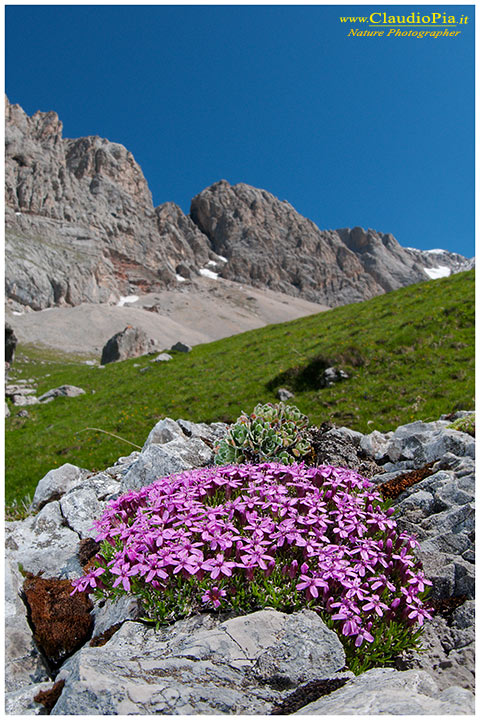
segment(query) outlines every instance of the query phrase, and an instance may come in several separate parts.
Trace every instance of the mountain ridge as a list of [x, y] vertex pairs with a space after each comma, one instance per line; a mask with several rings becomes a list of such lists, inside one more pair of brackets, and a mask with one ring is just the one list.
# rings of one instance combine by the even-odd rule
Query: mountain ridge
[[11, 105], [6, 97], [5, 217], [6, 221], [6, 296], [11, 302], [37, 310], [63, 305], [75, 306], [85, 302], [116, 304], [124, 296], [183, 287], [200, 275], [224, 278], [259, 288], [265, 288], [330, 306], [360, 301], [407, 284], [430, 279], [424, 268], [452, 273], [472, 266], [461, 256], [445, 251], [441, 257], [424, 251], [401, 248], [393, 236], [359, 228], [321, 231], [311, 220], [300, 215], [287, 201], [280, 201], [270, 193], [242, 183], [233, 186], [223, 179], [193, 197], [190, 216], [171, 201], [154, 207], [148, 184], [133, 156], [123, 145], [95, 136], [73, 139], [62, 137], [63, 125], [55, 112], [39, 112], [30, 117], [17, 105]]

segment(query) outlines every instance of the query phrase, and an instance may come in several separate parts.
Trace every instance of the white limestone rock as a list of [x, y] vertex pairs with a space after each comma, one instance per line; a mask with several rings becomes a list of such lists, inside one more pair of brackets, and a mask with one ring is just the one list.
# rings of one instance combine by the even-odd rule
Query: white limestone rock
[[88, 470], [80, 468], [68, 462], [57, 468], [50, 470], [39, 482], [36, 487], [32, 503], [32, 511], [40, 510], [43, 506], [52, 501], [60, 499], [66, 492], [82, 484], [90, 473]]
[[400, 672], [390, 668], [377, 668], [368, 671], [348, 682], [345, 686], [318, 700], [305, 706], [295, 714], [320, 716], [327, 715], [417, 715], [474, 714], [474, 696], [470, 691], [457, 687], [451, 687], [443, 691], [439, 690], [435, 682], [426, 672], [419, 670]]
[[209, 615], [193, 617], [156, 632], [137, 623], [126, 622], [105, 646], [96, 648], [86, 647], [65, 663], [57, 679], [65, 679], [65, 686], [52, 714], [57, 715], [72, 714], [264, 714], [294, 688], [317, 677], [330, 677], [340, 671], [345, 661], [343, 649], [335, 633], [329, 630], [313, 611], [305, 611], [288, 615], [272, 610], [265, 610], [221, 622]]

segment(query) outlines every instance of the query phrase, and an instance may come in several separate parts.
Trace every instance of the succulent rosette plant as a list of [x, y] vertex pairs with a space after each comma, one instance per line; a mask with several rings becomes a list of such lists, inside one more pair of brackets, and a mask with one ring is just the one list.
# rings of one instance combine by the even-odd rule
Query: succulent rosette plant
[[218, 466], [233, 463], [258, 463], [275, 460], [284, 464], [290, 464], [312, 458], [313, 452], [308, 431], [309, 419], [295, 406], [286, 405], [282, 402], [275, 404], [269, 403], [257, 405], [251, 414], [242, 413], [230, 427], [216, 449], [215, 462]]
[[411, 536], [398, 531], [392, 508], [387, 508], [372, 483], [354, 471], [328, 466], [308, 467], [302, 463], [288, 466], [273, 462], [256, 465], [235, 465], [197, 469], [162, 478], [138, 491], [130, 491], [108, 504], [96, 526], [101, 547], [85, 576], [73, 581], [73, 592], [94, 592], [98, 597], [132, 593], [141, 598], [145, 617], [161, 624], [205, 609], [245, 613], [265, 606], [288, 612], [307, 607], [317, 610], [343, 641], [351, 669], [355, 672], [390, 661], [404, 649], [417, 646], [423, 623], [432, 616], [423, 601], [430, 584], [413, 552], [418, 542]]

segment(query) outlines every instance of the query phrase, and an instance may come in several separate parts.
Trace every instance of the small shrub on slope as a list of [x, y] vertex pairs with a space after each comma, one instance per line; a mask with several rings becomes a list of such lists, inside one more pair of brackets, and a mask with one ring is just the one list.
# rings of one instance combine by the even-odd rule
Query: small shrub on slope
[[311, 468], [299, 463], [289, 466], [273, 463], [195, 469], [160, 480], [138, 491], [131, 491], [109, 504], [96, 525], [101, 548], [86, 576], [73, 581], [74, 591], [94, 592], [99, 596], [133, 593], [142, 599], [145, 616], [161, 624], [208, 608], [244, 613], [268, 606], [286, 612], [308, 607], [317, 610], [325, 621], [337, 631], [344, 644], [350, 668], [355, 672], [391, 662], [398, 653], [417, 644], [424, 619], [431, 618], [423, 600], [428, 582], [412, 552], [417, 542], [406, 534], [397, 532], [392, 509], [385, 509], [372, 483], [353, 471], [326, 466]]
[[297, 407], [288, 405], [267, 403], [268, 404], [258, 404], [250, 415], [242, 413], [235, 423], [228, 430], [225, 436], [220, 443], [215, 456], [215, 464], [220, 465], [247, 462], [257, 463], [276, 460], [284, 464], [290, 464], [309, 457], [313, 452], [307, 432], [308, 422], [308, 417], [302, 414]]

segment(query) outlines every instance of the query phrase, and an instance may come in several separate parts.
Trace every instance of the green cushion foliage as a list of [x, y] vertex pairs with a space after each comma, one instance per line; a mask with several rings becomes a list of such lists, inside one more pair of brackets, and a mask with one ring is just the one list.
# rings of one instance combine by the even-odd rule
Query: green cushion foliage
[[243, 412], [229, 429], [217, 448], [215, 456], [215, 464], [222, 465], [247, 462], [256, 463], [276, 460], [287, 465], [312, 456], [313, 449], [310, 443], [307, 431], [309, 421], [307, 416], [303, 414], [296, 406], [290, 406], [283, 403], [257, 404], [250, 416]]

